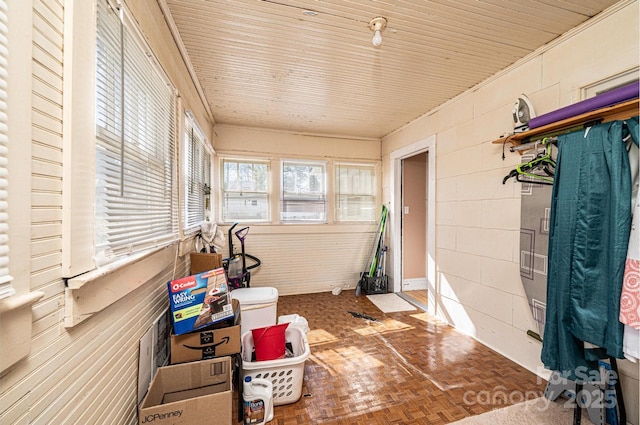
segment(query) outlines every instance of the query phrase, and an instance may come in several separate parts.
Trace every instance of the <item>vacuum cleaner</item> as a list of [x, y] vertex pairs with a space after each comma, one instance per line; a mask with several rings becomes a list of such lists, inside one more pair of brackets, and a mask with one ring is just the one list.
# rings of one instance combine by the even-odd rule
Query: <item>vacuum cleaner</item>
[[[250, 287], [251, 270], [260, 266], [262, 262], [256, 257], [245, 252], [245, 240], [249, 231], [249, 227], [244, 227], [234, 232], [234, 228], [239, 224], [236, 222], [228, 229], [229, 258], [223, 259], [223, 266], [227, 274], [227, 277], [230, 288], [235, 289], [245, 287]], [[239, 254], [234, 252], [233, 239], [233, 235], [240, 241], [241, 251]], [[247, 266], [247, 258], [253, 261], [253, 264]]]

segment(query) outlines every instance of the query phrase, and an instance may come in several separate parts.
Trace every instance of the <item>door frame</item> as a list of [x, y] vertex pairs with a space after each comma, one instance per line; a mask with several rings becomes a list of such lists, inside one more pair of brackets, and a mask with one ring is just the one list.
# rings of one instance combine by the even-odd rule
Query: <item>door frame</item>
[[402, 285], [402, 244], [401, 235], [402, 213], [402, 160], [421, 153], [428, 152], [427, 186], [428, 190], [427, 209], [427, 228], [425, 237], [427, 241], [426, 269], [428, 293], [428, 312], [435, 315], [437, 290], [436, 279], [435, 245], [436, 177], [436, 149], [435, 144], [437, 136], [433, 135], [391, 152], [390, 157], [390, 172], [391, 180], [390, 191], [391, 211], [392, 246], [393, 252], [400, 255], [393, 255], [392, 264], [393, 268], [392, 275], [394, 292], [400, 292]]

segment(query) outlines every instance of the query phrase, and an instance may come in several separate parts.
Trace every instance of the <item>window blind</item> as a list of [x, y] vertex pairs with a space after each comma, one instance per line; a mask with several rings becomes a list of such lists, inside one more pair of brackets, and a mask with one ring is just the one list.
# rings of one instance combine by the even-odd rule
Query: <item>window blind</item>
[[325, 162], [319, 162], [284, 160], [282, 164], [281, 220], [287, 222], [326, 222], [326, 166]]
[[175, 94], [159, 69], [150, 59], [152, 55], [126, 20], [123, 10], [117, 11], [108, 5], [106, 0], [99, 0], [97, 11], [96, 100], [96, 184], [95, 261], [98, 266], [106, 264], [124, 256], [169, 243], [178, 237], [177, 192], [174, 182], [175, 128]]
[[0, 0], [0, 299], [8, 297], [16, 293], [11, 284], [12, 278], [9, 273], [8, 220], [8, 178], [7, 174], [8, 156], [8, 118], [7, 82], [8, 52], [8, 32], [7, 28], [8, 20], [8, 9], [7, 4], [4, 0]]
[[377, 206], [376, 195], [377, 191], [376, 182], [376, 174], [375, 165], [369, 164], [361, 164], [335, 163], [335, 191], [336, 221], [376, 221]]
[[199, 230], [202, 222], [205, 220], [205, 213], [207, 208], [206, 201], [209, 195], [211, 186], [210, 175], [210, 167], [211, 159], [210, 154], [206, 146], [206, 139], [203, 133], [198, 126], [194, 118], [191, 114], [187, 113], [185, 119], [184, 146], [183, 176], [184, 188], [183, 207], [184, 231], [190, 231]]

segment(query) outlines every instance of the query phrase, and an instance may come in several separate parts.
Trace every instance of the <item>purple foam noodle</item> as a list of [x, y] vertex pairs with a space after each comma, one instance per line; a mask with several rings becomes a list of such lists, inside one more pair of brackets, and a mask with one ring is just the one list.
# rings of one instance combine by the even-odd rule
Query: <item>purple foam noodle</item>
[[529, 122], [529, 129], [533, 129], [545, 125], [605, 107], [617, 104], [627, 100], [634, 99], [639, 97], [639, 91], [640, 87], [639, 82], [636, 82], [623, 86], [602, 94], [568, 106], [533, 118]]

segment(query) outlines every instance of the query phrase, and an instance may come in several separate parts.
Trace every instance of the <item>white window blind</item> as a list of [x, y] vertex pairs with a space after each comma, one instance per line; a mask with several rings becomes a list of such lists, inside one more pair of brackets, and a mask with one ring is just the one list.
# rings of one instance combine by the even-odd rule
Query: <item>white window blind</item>
[[8, 198], [7, 194], [8, 188], [7, 164], [8, 128], [7, 72], [8, 48], [8, 31], [7, 27], [8, 21], [8, 9], [6, 1], [0, 0], [0, 299], [8, 297], [16, 293], [11, 283], [12, 279], [9, 273], [8, 225]]
[[223, 158], [222, 163], [223, 182], [222, 199], [222, 221], [226, 222], [239, 221], [252, 221], [256, 222], [269, 220], [270, 203], [269, 162], [265, 160], [251, 159], [239, 159]]
[[95, 257], [96, 265], [103, 265], [127, 255], [169, 243], [178, 237], [177, 202], [177, 191], [174, 183], [175, 151], [175, 95], [159, 68], [150, 60], [153, 56], [132, 25], [128, 25], [124, 10], [116, 11], [104, 0], [99, 0], [97, 5], [96, 106], [96, 219], [95, 232], [96, 248]]
[[326, 163], [312, 161], [282, 160], [281, 218], [282, 222], [326, 222]]
[[376, 180], [376, 167], [372, 164], [335, 163], [334, 167], [335, 171], [335, 204], [336, 212], [335, 216], [337, 221], [376, 221], [376, 207], [377, 203], [376, 196], [377, 191]]
[[188, 112], [185, 117], [184, 147], [183, 166], [184, 173], [183, 178], [184, 185], [183, 208], [183, 225], [185, 231], [192, 231], [199, 230], [202, 222], [205, 220], [205, 214], [206, 210], [209, 206], [206, 202], [209, 198], [211, 184], [210, 177], [211, 157], [206, 145], [207, 141], [203, 133], [198, 126], [193, 116]]

